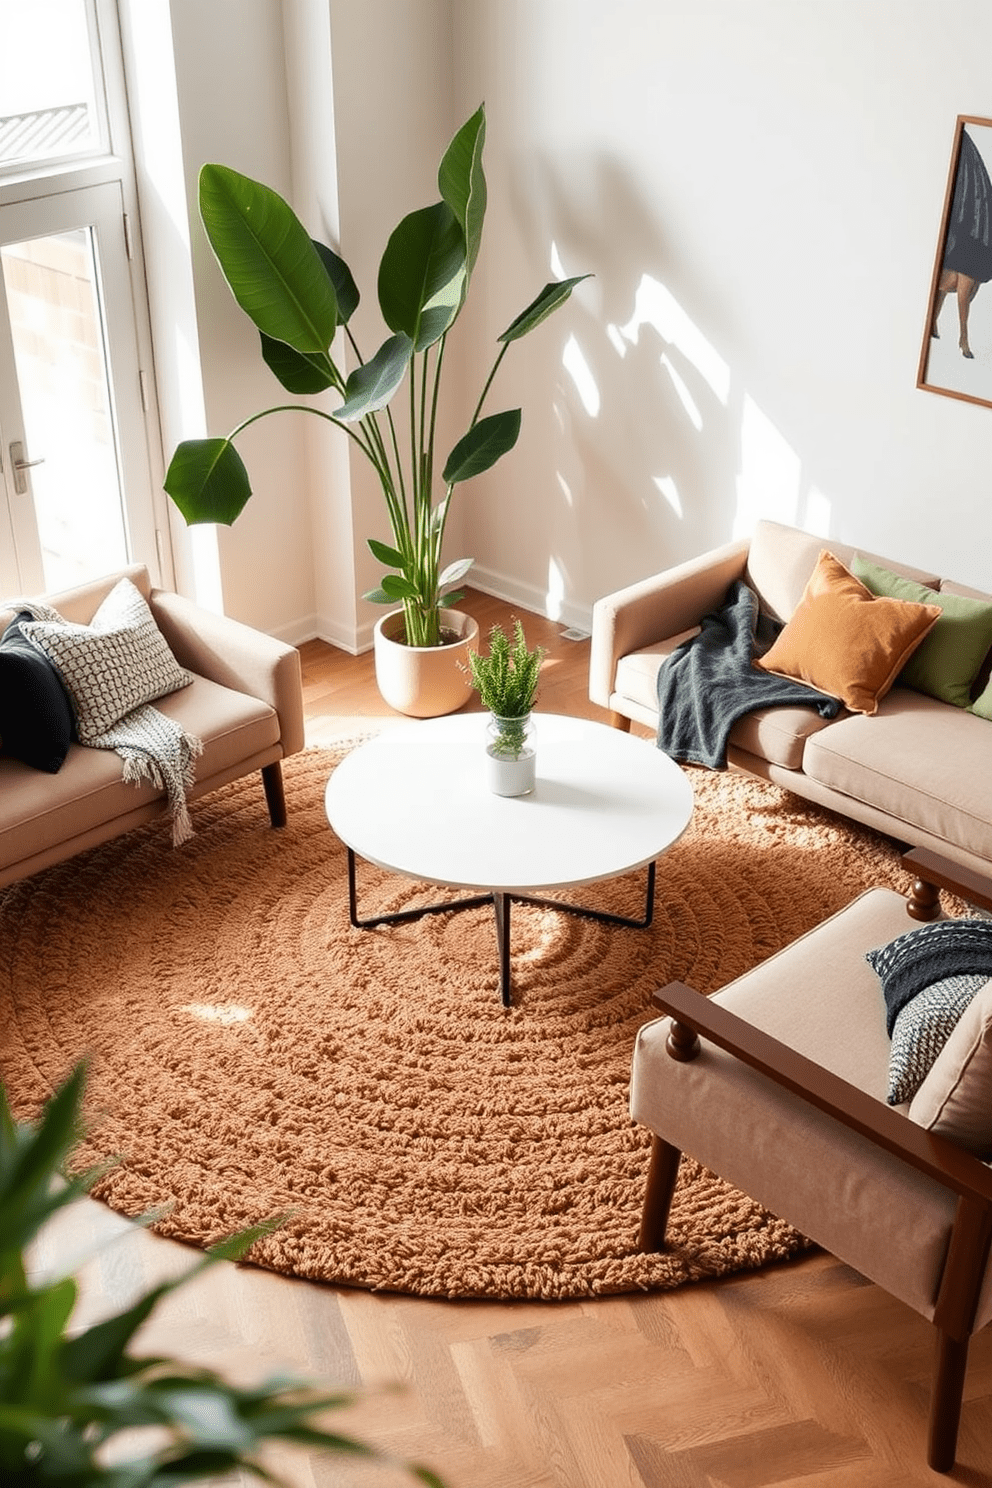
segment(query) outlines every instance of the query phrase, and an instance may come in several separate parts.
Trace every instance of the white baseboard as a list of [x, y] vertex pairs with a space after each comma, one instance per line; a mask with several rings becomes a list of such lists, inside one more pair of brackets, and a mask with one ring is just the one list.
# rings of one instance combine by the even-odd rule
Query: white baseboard
[[589, 634], [592, 620], [592, 607], [567, 601], [553, 601], [546, 591], [477, 564], [473, 566], [467, 578], [467, 584], [485, 593], [526, 610], [560, 623], [564, 627], [577, 629]]
[[[476, 564], [468, 577], [469, 586], [524, 610], [558, 622], [565, 628], [573, 628], [588, 634], [591, 628], [592, 607], [568, 602], [553, 602], [547, 592]], [[319, 639], [353, 656], [365, 653], [372, 648], [374, 619], [365, 622], [356, 630], [341, 625], [324, 615], [313, 613], [271, 633], [278, 639], [296, 647], [311, 639]]]

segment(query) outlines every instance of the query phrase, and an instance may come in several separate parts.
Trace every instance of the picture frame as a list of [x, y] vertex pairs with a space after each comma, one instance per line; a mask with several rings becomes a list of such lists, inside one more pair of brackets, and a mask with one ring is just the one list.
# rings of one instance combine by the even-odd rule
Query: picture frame
[[917, 377], [917, 387], [935, 393], [992, 407], [992, 119], [963, 115], [957, 118]]

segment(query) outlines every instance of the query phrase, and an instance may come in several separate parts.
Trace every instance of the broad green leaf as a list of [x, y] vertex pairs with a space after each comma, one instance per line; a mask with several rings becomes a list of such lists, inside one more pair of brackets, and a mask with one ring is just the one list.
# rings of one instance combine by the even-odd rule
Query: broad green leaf
[[521, 338], [545, 320], [568, 299], [575, 286], [592, 275], [587, 274], [560, 281], [548, 283], [534, 300], [511, 324], [497, 339], [502, 342], [508, 343]]
[[490, 468], [516, 444], [521, 424], [521, 411], [517, 408], [480, 419], [453, 448], [445, 465], [442, 478], [446, 484], [453, 485], [467, 480]]
[[378, 298], [384, 320], [392, 331], [405, 333], [419, 352], [438, 339], [457, 314], [461, 298], [445, 306], [446, 315], [433, 316], [426, 327], [422, 325], [425, 307], [436, 302], [462, 273], [465, 265], [465, 241], [457, 218], [444, 201], [416, 211], [404, 218], [390, 236], [380, 264], [378, 278]]
[[360, 293], [348, 266], [334, 251], [317, 240], [312, 240], [334, 287], [337, 303], [338, 324], [346, 325], [360, 302]]
[[345, 389], [345, 402], [333, 412], [333, 417], [343, 422], [352, 422], [380, 409], [386, 405], [402, 382], [412, 355], [413, 348], [410, 338], [404, 334], [398, 334], [389, 338], [370, 361], [357, 368], [348, 378]]
[[487, 191], [482, 161], [486, 130], [484, 105], [480, 107], [454, 137], [441, 162], [438, 174], [438, 184], [442, 197], [451, 209], [462, 228], [466, 246], [466, 261], [467, 277], [471, 277], [479, 252], [487, 203]]
[[189, 525], [214, 522], [230, 525], [241, 512], [252, 492], [246, 468], [240, 456], [227, 438], [182, 441], [175, 451], [164, 481], [164, 488], [176, 504]]
[[200, 212], [209, 241], [238, 304], [261, 331], [301, 352], [327, 351], [339, 322], [334, 284], [316, 247], [290, 206], [275, 191], [223, 165], [207, 164], [201, 169], [199, 187]]
[[326, 353], [307, 354], [298, 352], [284, 342], [260, 333], [261, 346], [263, 359], [280, 382], [289, 392], [299, 395], [315, 394], [328, 389], [335, 384]]
[[403, 555], [395, 548], [375, 539], [367, 539], [368, 547], [379, 562], [391, 567], [402, 568], [404, 564]]
[[440, 575], [438, 580], [439, 586], [447, 586], [459, 582], [469, 571], [475, 562], [474, 558], [463, 558], [448, 564]]
[[395, 604], [395, 599], [391, 596], [381, 586], [363, 594], [362, 598], [371, 603], [382, 605], [391, 605]]
[[382, 578], [381, 589], [391, 601], [410, 599], [415, 599], [419, 597], [419, 591], [416, 585], [404, 576], [396, 574], [387, 574]]

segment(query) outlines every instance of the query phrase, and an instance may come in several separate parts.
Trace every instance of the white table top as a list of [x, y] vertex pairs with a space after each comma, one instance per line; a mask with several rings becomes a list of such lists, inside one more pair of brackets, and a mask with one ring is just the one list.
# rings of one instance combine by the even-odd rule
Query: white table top
[[588, 720], [536, 713], [537, 783], [531, 794], [507, 799], [490, 792], [485, 781], [485, 713], [468, 713], [398, 725], [353, 750], [333, 772], [324, 795], [328, 819], [337, 836], [364, 859], [407, 876], [442, 885], [514, 891], [567, 887], [613, 877], [651, 862], [680, 837], [691, 817], [694, 797], [687, 777], [677, 764], [648, 741]]

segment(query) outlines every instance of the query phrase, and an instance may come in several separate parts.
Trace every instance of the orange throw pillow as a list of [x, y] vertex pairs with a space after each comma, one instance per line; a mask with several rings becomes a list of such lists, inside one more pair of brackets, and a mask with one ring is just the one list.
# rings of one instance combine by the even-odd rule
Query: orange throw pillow
[[822, 551], [799, 605], [767, 653], [755, 661], [756, 667], [806, 683], [840, 700], [852, 711], [873, 714], [911, 654], [941, 617], [941, 607], [874, 595], [828, 551]]

